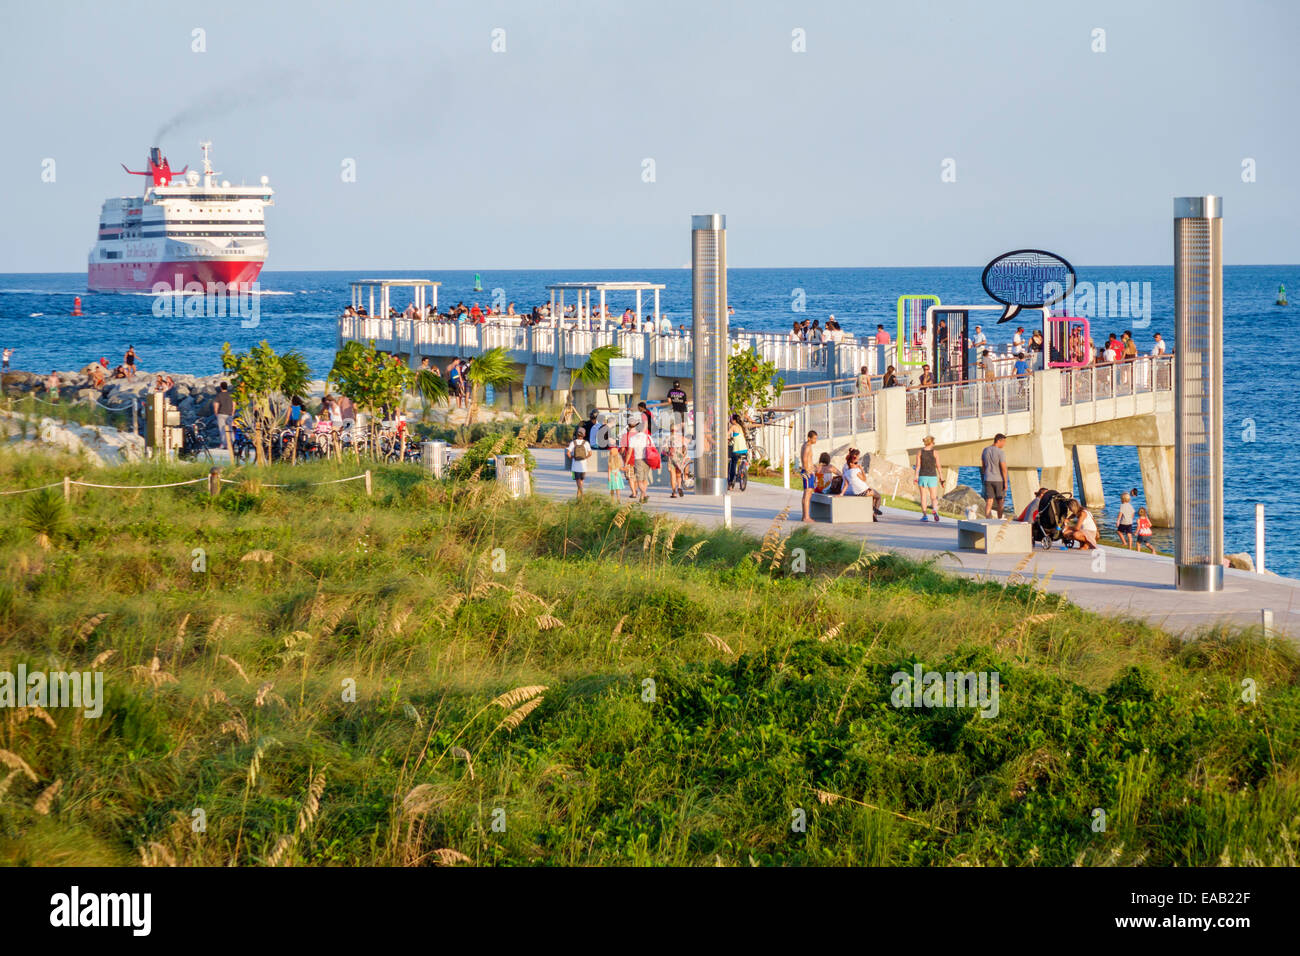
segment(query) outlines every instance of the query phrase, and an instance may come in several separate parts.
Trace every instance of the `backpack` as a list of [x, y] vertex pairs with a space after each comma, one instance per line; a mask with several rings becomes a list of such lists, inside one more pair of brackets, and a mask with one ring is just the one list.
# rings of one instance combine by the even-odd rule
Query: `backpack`
[[590, 453], [590, 445], [584, 439], [579, 439], [574, 441], [574, 451], [572, 456], [574, 460], [583, 460], [589, 457]]
[[661, 467], [661, 459], [660, 452], [651, 440], [648, 440], [645, 452], [645, 461], [649, 468], [656, 470]]

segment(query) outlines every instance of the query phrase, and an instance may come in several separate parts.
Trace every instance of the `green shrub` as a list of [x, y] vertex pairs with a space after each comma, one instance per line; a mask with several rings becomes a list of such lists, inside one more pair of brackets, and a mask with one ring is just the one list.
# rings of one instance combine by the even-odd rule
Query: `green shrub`
[[517, 435], [505, 434], [489, 434], [478, 439], [459, 457], [453, 461], [450, 471], [451, 477], [457, 479], [467, 479], [477, 471], [481, 479], [490, 480], [495, 478], [495, 457], [505, 455], [523, 455], [526, 467], [530, 471], [536, 467], [536, 460], [522, 440]]

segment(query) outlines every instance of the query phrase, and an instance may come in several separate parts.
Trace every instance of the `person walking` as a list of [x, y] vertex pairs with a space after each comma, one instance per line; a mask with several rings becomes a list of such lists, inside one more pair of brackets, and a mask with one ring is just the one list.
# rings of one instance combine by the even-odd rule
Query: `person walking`
[[682, 426], [675, 421], [671, 424], [667, 442], [666, 452], [668, 461], [671, 490], [670, 498], [684, 497], [684, 483], [688, 460], [688, 452], [686, 440], [682, 431]]
[[618, 444], [612, 442], [607, 445], [607, 487], [612, 501], [616, 502], [621, 500], [621, 493], [627, 485], [626, 476], [626, 459], [623, 451]]
[[583, 495], [583, 485], [593, 453], [592, 449], [586, 438], [587, 432], [585, 426], [579, 426], [573, 440], [567, 445], [567, 453], [571, 462], [571, 468], [576, 488], [576, 498], [580, 499]]
[[1121, 504], [1118, 510], [1116, 525], [1116, 533], [1127, 549], [1133, 549], [1135, 545], [1134, 534], [1134, 526], [1136, 518], [1135, 509], [1131, 502], [1131, 494], [1127, 492], [1121, 494]]
[[670, 405], [674, 419], [684, 426], [688, 409], [686, 392], [681, 387], [679, 381], [674, 380], [671, 387], [666, 394], [666, 400]]
[[653, 445], [647, 426], [643, 420], [636, 426], [635, 430], [623, 438], [628, 462], [632, 468], [632, 498], [643, 503], [648, 502], [648, 491], [651, 474], [651, 470], [647, 459], [649, 450]]
[[943, 484], [940, 479], [941, 465], [935, 447], [935, 437], [927, 435], [923, 440], [923, 447], [917, 454], [915, 473], [918, 486], [921, 508], [921, 521], [927, 521], [926, 508], [927, 497], [930, 501], [934, 521], [938, 523], [940, 518], [937, 506], [939, 491]]
[[985, 518], [991, 518], [995, 509], [1000, 520], [1003, 516], [1003, 505], [1008, 478], [1004, 449], [1006, 437], [1003, 433], [997, 433], [992, 444], [984, 449], [981, 456], [981, 465], [986, 507]]
[[800, 472], [802, 484], [802, 522], [813, 522], [810, 512], [811, 496], [816, 488], [817, 478], [813, 458], [817, 435], [816, 430], [810, 430], [800, 450]]
[[231, 427], [234, 411], [234, 401], [227, 382], [222, 381], [219, 386], [218, 393], [214, 401], [214, 407], [221, 446], [233, 455], [233, 439]]

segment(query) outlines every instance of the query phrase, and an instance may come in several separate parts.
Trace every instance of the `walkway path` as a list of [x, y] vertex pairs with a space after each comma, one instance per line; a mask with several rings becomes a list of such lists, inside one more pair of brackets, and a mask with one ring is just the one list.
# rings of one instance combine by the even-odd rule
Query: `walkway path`
[[[1093, 558], [1084, 552], [1036, 549], [1030, 563], [1021, 572], [1029, 581], [1053, 571], [1047, 590], [1067, 596], [1074, 604], [1100, 613], [1144, 619], [1172, 632], [1188, 635], [1220, 621], [1246, 626], [1260, 626], [1262, 608], [1273, 610], [1275, 630], [1300, 641], [1300, 580], [1226, 569], [1224, 591], [1210, 595], [1178, 591], [1174, 589], [1172, 559], [1105, 547], [1105, 572], [1092, 572]], [[945, 516], [940, 524], [920, 522], [918, 513], [885, 508], [885, 516], [876, 524], [848, 525], [812, 524], [819, 533], [870, 543], [873, 549], [896, 552], [909, 557], [928, 558], [946, 550], [954, 553], [939, 558], [939, 567], [985, 580], [1005, 582], [1024, 556], [957, 552], [956, 521]], [[787, 532], [799, 526], [800, 491], [752, 482], [746, 491], [732, 496], [733, 525], [762, 536], [781, 509], [790, 506]], [[706, 527], [722, 524], [721, 499], [692, 496], [671, 500], [666, 489], [654, 489], [646, 509], [669, 512]], [[535, 492], [561, 499], [573, 495], [573, 480], [565, 469], [562, 450], [533, 449], [538, 465], [534, 475]], [[589, 483], [588, 494], [605, 495], [603, 476]]]

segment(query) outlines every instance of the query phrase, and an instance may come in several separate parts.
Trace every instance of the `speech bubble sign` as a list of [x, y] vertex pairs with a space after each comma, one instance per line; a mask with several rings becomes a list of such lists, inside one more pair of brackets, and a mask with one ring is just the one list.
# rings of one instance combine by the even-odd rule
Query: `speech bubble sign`
[[1022, 308], [1051, 306], [1065, 299], [1075, 288], [1076, 276], [1073, 266], [1063, 258], [1053, 253], [1035, 249], [1020, 249], [1000, 255], [986, 265], [981, 278], [983, 286], [989, 296], [1006, 307], [997, 324], [1011, 320]]

